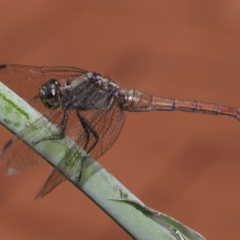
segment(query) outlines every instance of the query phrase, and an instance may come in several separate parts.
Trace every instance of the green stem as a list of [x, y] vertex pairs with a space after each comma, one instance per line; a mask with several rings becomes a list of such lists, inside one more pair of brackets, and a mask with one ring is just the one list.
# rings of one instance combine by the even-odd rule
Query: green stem
[[[167, 228], [165, 224], [162, 225], [157, 223], [133, 206], [129, 205], [129, 204], [111, 200], [126, 199], [141, 203], [132, 193], [119, 182], [100, 165], [96, 162], [83, 171], [82, 179], [78, 183], [76, 176], [68, 176], [63, 172], [64, 176], [93, 201], [127, 232], [135, 239], [178, 239], [175, 233]], [[37, 144], [33, 144], [34, 136], [38, 135], [38, 137], [49, 135], [49, 131], [54, 131], [55, 126], [50, 123], [38, 112], [22, 99], [0, 82], [0, 123], [20, 138], [34, 150], [56, 168], [61, 160], [65, 151], [70, 149], [70, 146], [74, 143], [67, 136], [60, 140], [55, 140], [43, 141]], [[41, 121], [42, 129], [37, 129], [34, 123], [36, 120]], [[27, 127], [29, 134], [21, 134], [22, 130], [26, 129]], [[79, 155], [83, 152], [79, 148]]]

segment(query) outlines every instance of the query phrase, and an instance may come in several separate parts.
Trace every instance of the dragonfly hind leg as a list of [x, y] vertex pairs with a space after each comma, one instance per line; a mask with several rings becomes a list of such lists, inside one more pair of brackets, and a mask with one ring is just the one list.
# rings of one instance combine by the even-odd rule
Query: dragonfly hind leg
[[[98, 134], [85, 117], [82, 116], [78, 110], [76, 110], [76, 113], [84, 130], [85, 135], [86, 137], [86, 141], [84, 145], [84, 150], [85, 150], [87, 154], [89, 154], [97, 144], [99, 139], [99, 135]], [[80, 172], [77, 181], [80, 181], [82, 176], [82, 173], [84, 165], [85, 160], [89, 157], [85, 155], [81, 161]], [[95, 141], [88, 149], [88, 145], [90, 140], [90, 133], [92, 133], [94, 138], [95, 138]]]

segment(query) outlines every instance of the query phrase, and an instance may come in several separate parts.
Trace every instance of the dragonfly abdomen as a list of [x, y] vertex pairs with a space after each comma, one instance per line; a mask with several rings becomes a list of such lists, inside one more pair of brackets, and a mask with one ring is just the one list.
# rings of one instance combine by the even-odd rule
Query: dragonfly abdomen
[[124, 95], [124, 103], [122, 107], [127, 111], [132, 112], [160, 111], [175, 111], [173, 110], [188, 112], [195, 112], [213, 115], [220, 115], [232, 117], [236, 118], [240, 121], [240, 109], [233, 107], [224, 106], [216, 103], [210, 103], [194, 100], [184, 100], [172, 98], [167, 98], [155, 96], [135, 89], [129, 89], [125, 90], [121, 90]]

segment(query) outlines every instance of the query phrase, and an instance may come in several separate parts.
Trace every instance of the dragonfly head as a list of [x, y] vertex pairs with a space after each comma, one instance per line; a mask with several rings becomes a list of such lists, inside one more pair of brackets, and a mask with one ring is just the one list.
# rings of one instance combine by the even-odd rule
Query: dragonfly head
[[39, 96], [41, 100], [45, 107], [50, 109], [54, 109], [58, 108], [61, 104], [61, 101], [62, 97], [60, 87], [61, 87], [60, 83], [56, 80], [55, 79], [51, 79], [46, 82], [46, 83], [42, 85], [39, 91]]

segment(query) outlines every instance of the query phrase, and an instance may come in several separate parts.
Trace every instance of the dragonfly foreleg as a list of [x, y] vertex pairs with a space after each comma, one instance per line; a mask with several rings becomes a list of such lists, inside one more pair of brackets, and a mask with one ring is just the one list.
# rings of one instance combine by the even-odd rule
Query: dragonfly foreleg
[[44, 137], [36, 141], [33, 141], [33, 144], [37, 144], [42, 141], [49, 140], [55, 140], [60, 139], [64, 137], [65, 130], [67, 125], [68, 117], [68, 112], [70, 112], [66, 109], [65, 111], [64, 109], [63, 117], [61, 123], [59, 124], [60, 128], [60, 129], [59, 133]]

